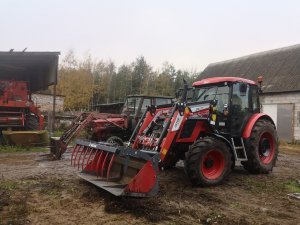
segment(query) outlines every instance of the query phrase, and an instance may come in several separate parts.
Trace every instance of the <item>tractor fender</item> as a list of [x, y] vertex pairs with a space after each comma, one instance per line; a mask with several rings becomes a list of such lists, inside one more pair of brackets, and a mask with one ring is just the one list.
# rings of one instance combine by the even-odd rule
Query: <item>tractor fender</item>
[[245, 139], [249, 138], [251, 134], [253, 127], [258, 120], [260, 119], [264, 119], [270, 121], [275, 127], [275, 124], [271, 117], [269, 115], [262, 113], [257, 113], [253, 115], [252, 115], [248, 121], [243, 131], [242, 137]]
[[233, 147], [230, 141], [221, 135], [214, 133], [212, 133], [212, 135], [220, 139], [226, 143], [232, 152], [233, 154]]

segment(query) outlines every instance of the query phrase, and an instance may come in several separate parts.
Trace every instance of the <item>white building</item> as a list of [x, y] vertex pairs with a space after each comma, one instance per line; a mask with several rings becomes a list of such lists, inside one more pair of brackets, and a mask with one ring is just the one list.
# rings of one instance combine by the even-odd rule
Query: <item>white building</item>
[[[37, 106], [40, 106], [40, 111], [44, 112], [48, 112], [53, 110], [53, 95], [49, 94], [45, 94], [36, 93], [32, 94], [32, 99]], [[65, 97], [60, 95], [56, 95], [56, 102], [55, 111], [58, 112], [62, 112], [64, 109], [64, 99]]]

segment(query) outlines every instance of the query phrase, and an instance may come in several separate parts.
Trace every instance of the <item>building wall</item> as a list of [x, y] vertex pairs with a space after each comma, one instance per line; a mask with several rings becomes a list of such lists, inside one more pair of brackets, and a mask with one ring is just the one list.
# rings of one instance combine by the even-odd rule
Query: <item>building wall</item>
[[[293, 104], [293, 116], [292, 114], [293, 122], [293, 134], [294, 140], [299, 141], [300, 141], [300, 92], [294, 92], [296, 93], [292, 93], [272, 94], [265, 94], [261, 96], [260, 100], [262, 105], [269, 104], [285, 104], [290, 103], [288, 104]], [[277, 115], [277, 120], [280, 120], [280, 114]]]
[[[38, 94], [32, 94], [32, 99], [36, 105], [40, 106], [40, 110], [43, 112], [53, 111], [53, 97], [52, 95]], [[64, 97], [62, 96], [56, 96], [56, 110], [54, 111], [58, 112], [63, 111], [64, 99]]]

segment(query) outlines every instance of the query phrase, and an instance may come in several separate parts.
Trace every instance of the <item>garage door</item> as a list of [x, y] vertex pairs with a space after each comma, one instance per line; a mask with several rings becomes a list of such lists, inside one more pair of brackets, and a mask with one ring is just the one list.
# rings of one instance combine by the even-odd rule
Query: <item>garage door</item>
[[293, 104], [266, 104], [268, 105], [263, 105], [263, 112], [271, 116], [276, 125], [278, 134], [280, 140], [285, 140], [283, 141], [291, 142], [293, 138]]
[[277, 128], [277, 104], [265, 104], [267, 105], [263, 105], [263, 112], [269, 115], [273, 120]]

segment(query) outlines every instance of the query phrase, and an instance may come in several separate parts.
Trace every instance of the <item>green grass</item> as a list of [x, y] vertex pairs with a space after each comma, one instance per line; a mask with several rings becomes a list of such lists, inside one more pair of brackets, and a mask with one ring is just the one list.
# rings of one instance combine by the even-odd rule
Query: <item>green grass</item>
[[63, 130], [56, 130], [53, 132], [53, 136], [56, 137], [61, 137], [64, 132]]
[[295, 192], [300, 193], [300, 186], [299, 181], [294, 180], [290, 180], [292, 181], [289, 181], [285, 183], [285, 187], [288, 192], [295, 193]]
[[277, 182], [279, 183], [271, 183], [263, 180], [259, 180], [253, 177], [250, 177], [245, 179], [245, 183], [250, 191], [254, 193], [264, 193], [269, 192], [276, 193], [280, 193], [284, 192], [285, 186], [285, 184], [283, 183]]
[[0, 153], [13, 153], [30, 152], [44, 152], [48, 151], [48, 149], [44, 147], [26, 147], [18, 146], [14, 146], [2, 145], [4, 146], [0, 146]]
[[295, 180], [289, 180], [282, 182], [271, 183], [269, 182], [258, 180], [250, 178], [246, 178], [245, 181], [245, 183], [250, 191], [256, 193], [260, 192], [261, 193], [265, 192], [280, 193], [296, 193], [294, 192], [300, 193], [300, 185], [299, 181]]
[[5, 181], [1, 180], [0, 185], [0, 190], [8, 190], [6, 191], [14, 190], [18, 187], [18, 183], [13, 181]]

